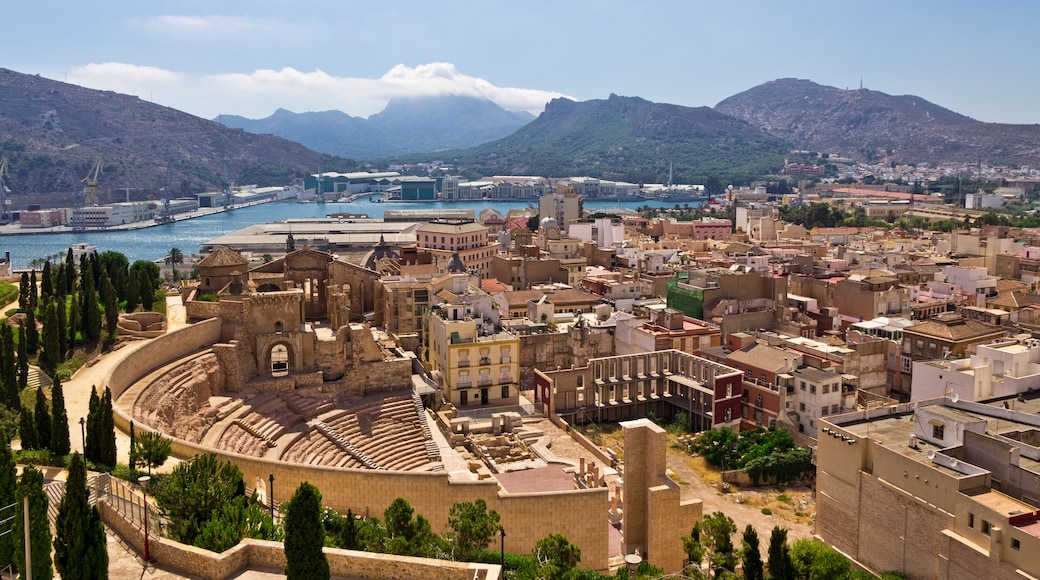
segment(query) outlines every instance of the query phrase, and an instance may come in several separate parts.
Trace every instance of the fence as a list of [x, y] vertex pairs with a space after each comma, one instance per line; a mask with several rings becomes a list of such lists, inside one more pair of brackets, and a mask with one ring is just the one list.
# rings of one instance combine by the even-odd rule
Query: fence
[[159, 536], [162, 522], [156, 508], [150, 503], [146, 504], [145, 495], [138, 490], [136, 486], [107, 474], [100, 474], [87, 483], [94, 486], [90, 488], [96, 500], [102, 499], [117, 513], [143, 531], [147, 520], [149, 533]]

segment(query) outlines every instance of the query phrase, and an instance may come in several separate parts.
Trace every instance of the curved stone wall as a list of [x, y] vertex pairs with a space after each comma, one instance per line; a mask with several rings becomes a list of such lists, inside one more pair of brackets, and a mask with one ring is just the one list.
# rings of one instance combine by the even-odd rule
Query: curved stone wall
[[[529, 553], [536, 541], [549, 534], [561, 533], [582, 549], [581, 567], [599, 570], [608, 569], [608, 518], [609, 498], [607, 488], [542, 493], [508, 494], [501, 491], [495, 480], [451, 482], [448, 473], [413, 472], [334, 468], [286, 463], [220, 451], [171, 437], [174, 456], [188, 459], [200, 453], [214, 453], [219, 459], [232, 462], [242, 470], [248, 487], [256, 487], [258, 479], [267, 484], [269, 474], [275, 477], [273, 495], [277, 502], [287, 501], [302, 482], [309, 482], [321, 491], [324, 505], [343, 513], [350, 509], [359, 514], [381, 517], [384, 510], [398, 497], [406, 498], [415, 510], [429, 520], [433, 531], [445, 530], [450, 508], [454, 503], [483, 499], [501, 515], [501, 523], [507, 532], [506, 549], [514, 553]], [[217, 342], [220, 336], [221, 320], [210, 319], [169, 333], [151, 341], [110, 371], [106, 379], [114, 401], [139, 380], [163, 366]], [[119, 404], [113, 406], [115, 424], [125, 432], [129, 431], [130, 418]], [[138, 431], [148, 427], [134, 424]]]

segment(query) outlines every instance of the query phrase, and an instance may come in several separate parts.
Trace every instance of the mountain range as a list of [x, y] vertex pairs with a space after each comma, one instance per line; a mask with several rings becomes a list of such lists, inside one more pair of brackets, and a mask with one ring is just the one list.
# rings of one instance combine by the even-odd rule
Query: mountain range
[[322, 155], [297, 143], [279, 137], [253, 134], [124, 94], [95, 90], [0, 68], [0, 156], [9, 158], [9, 175], [4, 182], [11, 191], [12, 209], [20, 209], [33, 202], [49, 207], [72, 205], [73, 192], [82, 190], [84, 179], [98, 159], [104, 166], [98, 193], [100, 203], [152, 197], [166, 184], [167, 167], [171, 167], [171, 190], [178, 195], [223, 187], [225, 166], [229, 179], [236, 182], [278, 186], [313, 171], [322, 163]]
[[535, 118], [531, 113], [508, 111], [488, 99], [458, 95], [440, 95], [421, 97], [400, 97], [391, 99], [382, 111], [368, 118], [354, 117], [340, 111], [295, 113], [281, 108], [269, 117], [254, 120], [234, 115], [219, 115], [214, 120], [229, 127], [242, 129], [254, 133], [269, 133], [292, 140], [323, 153], [351, 158], [382, 158], [405, 154], [471, 147], [509, 135]]
[[714, 107], [686, 107], [615, 95], [582, 102], [554, 98], [534, 121], [481, 99], [454, 96], [393, 99], [383, 111], [364, 120], [335, 111], [296, 114], [281, 110], [267, 119], [251, 122], [240, 117], [220, 116], [223, 122], [248, 126], [248, 132], [115, 92], [94, 90], [0, 68], [0, 156], [10, 159], [10, 176], [5, 179], [15, 210], [32, 202], [48, 206], [70, 205], [73, 193], [98, 159], [103, 161], [99, 202], [149, 198], [164, 185], [167, 167], [172, 167], [172, 190], [177, 196], [224, 186], [224, 171], [232, 182], [280, 185], [314, 172], [320, 165], [327, 171], [357, 171], [363, 166], [357, 161], [314, 151], [350, 146], [354, 151], [387, 152], [378, 163], [432, 160], [454, 163], [468, 177], [499, 174], [559, 176], [581, 175], [635, 182], [664, 182], [672, 166], [676, 183], [744, 182], [778, 171], [790, 150], [812, 150], [864, 161], [899, 162], [977, 162], [1036, 165], [1040, 142], [1040, 126], [983, 123], [912, 96], [892, 96], [868, 89], [843, 90], [793, 78], [772, 81], [725, 99]]
[[981, 122], [936, 105], [919, 97], [909, 95], [895, 96], [867, 89], [844, 90], [798, 79], [780, 79], [762, 84], [726, 99], [716, 105], [716, 111], [744, 120], [799, 149], [825, 152], [862, 161], [893, 161], [903, 163], [985, 162], [1012, 165], [1036, 165], [1040, 144], [1040, 126], [990, 123]]

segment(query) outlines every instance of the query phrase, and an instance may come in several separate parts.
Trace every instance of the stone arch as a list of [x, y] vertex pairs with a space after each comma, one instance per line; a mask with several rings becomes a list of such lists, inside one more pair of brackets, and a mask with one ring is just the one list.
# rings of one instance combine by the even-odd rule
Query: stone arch
[[293, 346], [289, 341], [277, 341], [270, 344], [266, 350], [264, 358], [266, 372], [272, 376], [285, 376], [295, 368], [295, 354]]
[[261, 285], [257, 288], [257, 292], [261, 293], [272, 292], [277, 292], [283, 290], [279, 286], [271, 283], [266, 283]]

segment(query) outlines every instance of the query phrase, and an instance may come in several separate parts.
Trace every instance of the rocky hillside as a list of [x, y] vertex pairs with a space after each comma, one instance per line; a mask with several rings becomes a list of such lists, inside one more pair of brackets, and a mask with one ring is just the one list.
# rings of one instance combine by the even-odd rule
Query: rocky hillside
[[550, 176], [587, 175], [607, 179], [649, 183], [666, 181], [670, 163], [674, 168], [676, 183], [702, 183], [712, 176], [724, 181], [748, 179], [780, 168], [788, 145], [781, 140], [766, 134], [748, 122], [725, 115], [706, 107], [694, 108], [655, 103], [640, 98], [611, 95], [608, 99], [577, 102], [561, 98], [552, 100], [537, 119], [508, 137], [467, 150], [438, 153], [437, 158], [456, 161], [470, 173]]
[[372, 158], [471, 147], [509, 135], [532, 120], [534, 116], [528, 113], [507, 111], [490, 100], [468, 96], [441, 95], [391, 99], [384, 110], [366, 119], [337, 111], [294, 113], [281, 108], [269, 117], [255, 120], [233, 115], [220, 115], [215, 120], [229, 127], [240, 128], [253, 133], [269, 133], [293, 140], [323, 153], [353, 158]]
[[278, 186], [317, 169], [323, 156], [294, 142], [269, 135], [255, 135], [127, 95], [90, 89], [0, 68], [0, 155], [9, 158], [10, 176], [4, 181], [11, 190], [12, 209], [24, 208], [30, 202], [46, 206], [70, 205], [73, 191], [82, 190], [84, 178], [99, 158], [105, 169], [99, 181], [99, 202], [126, 200], [128, 189], [131, 199], [147, 199], [165, 184], [166, 168], [172, 166], [172, 190], [179, 195], [222, 187], [225, 163], [230, 181]]
[[844, 90], [797, 79], [781, 79], [763, 84], [723, 100], [715, 106], [716, 111], [742, 119], [770, 134], [793, 144], [797, 148], [831, 153], [864, 161], [888, 160], [900, 162], [983, 162], [1016, 164], [1036, 164], [1040, 141], [1040, 126], [983, 123], [941, 107], [916, 96], [894, 96], [866, 89]]

